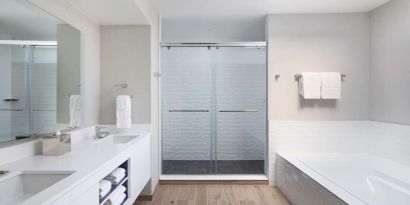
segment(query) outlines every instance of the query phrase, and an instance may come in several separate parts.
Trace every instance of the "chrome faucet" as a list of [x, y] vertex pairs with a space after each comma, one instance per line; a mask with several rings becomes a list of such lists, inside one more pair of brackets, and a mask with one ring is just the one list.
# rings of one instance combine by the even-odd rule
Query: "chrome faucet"
[[110, 133], [111, 132], [107, 131], [107, 127], [101, 126], [96, 126], [95, 129], [95, 136], [99, 138], [103, 138], [108, 136]]

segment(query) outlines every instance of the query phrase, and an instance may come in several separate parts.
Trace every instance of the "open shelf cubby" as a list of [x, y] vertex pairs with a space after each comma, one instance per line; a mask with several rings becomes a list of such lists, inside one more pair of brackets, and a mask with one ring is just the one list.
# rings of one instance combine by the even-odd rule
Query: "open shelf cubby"
[[103, 197], [99, 199], [100, 205], [103, 205], [109, 198], [114, 192], [116, 190], [122, 185], [126, 188], [125, 194], [126, 196], [122, 203], [120, 204], [124, 204], [124, 203], [128, 198], [128, 179], [129, 173], [128, 175], [129, 160], [127, 160], [121, 164], [118, 168], [124, 168], [126, 173], [124, 178], [118, 183], [117, 184], [113, 184], [109, 192]]

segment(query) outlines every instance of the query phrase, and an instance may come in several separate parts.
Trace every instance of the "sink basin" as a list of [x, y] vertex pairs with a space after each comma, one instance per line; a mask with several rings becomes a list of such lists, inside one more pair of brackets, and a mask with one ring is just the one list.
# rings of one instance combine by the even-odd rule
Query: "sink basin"
[[40, 192], [53, 185], [59, 181], [72, 174], [74, 172], [68, 172], [64, 171], [58, 172], [35, 172], [25, 171], [11, 177], [11, 172], [9, 178], [7, 175], [1, 178], [0, 179], [0, 204], [4, 205], [13, 204], [18, 204], [26, 200], [36, 194]]
[[119, 135], [111, 137], [113, 138], [113, 142], [117, 144], [127, 143], [134, 139], [138, 137], [138, 135]]

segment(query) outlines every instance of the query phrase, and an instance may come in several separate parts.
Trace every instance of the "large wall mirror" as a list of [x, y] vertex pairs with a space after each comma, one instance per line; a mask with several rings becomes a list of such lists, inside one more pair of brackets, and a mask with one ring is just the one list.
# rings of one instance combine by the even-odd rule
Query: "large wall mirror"
[[14, 140], [25, 139], [42, 134], [62, 130], [81, 127], [82, 116], [81, 111], [81, 35], [80, 31], [45, 12], [24, 0], [0, 0], [0, 123], [0, 143]]

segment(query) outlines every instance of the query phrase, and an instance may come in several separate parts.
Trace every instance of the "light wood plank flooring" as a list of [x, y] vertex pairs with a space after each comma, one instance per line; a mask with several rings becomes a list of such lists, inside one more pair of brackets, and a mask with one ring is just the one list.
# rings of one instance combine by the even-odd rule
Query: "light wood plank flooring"
[[147, 202], [135, 202], [134, 205], [290, 205], [290, 204], [285, 197], [277, 188], [264, 185], [159, 185], [154, 196], [153, 201]]

